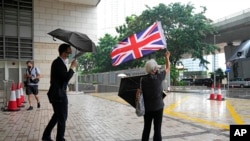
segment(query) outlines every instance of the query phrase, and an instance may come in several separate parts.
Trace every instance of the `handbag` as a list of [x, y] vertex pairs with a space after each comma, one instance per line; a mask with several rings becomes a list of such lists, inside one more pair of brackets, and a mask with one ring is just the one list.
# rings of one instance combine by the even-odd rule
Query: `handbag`
[[23, 80], [24, 86], [25, 87], [29, 86], [28, 85], [28, 81], [26, 79], [24, 82]]
[[144, 116], [145, 112], [144, 100], [142, 90], [141, 81], [142, 83], [142, 77], [140, 80], [140, 89], [137, 90], [136, 95], [136, 111], [135, 111], [137, 116], [140, 117], [140, 116]]
[[38, 83], [39, 81], [38, 77], [37, 79], [31, 79], [30, 81], [33, 83]]
[[[33, 83], [37, 84], [39, 82], [39, 78], [35, 78], [37, 79], [31, 79], [30, 81]], [[35, 68], [36, 76], [38, 74], [37, 69], [38, 68], [34, 67]]]
[[[30, 78], [28, 79], [23, 82], [25, 87], [29, 86], [28, 85], [28, 83], [33, 83], [37, 84], [39, 82], [39, 78], [33, 79]], [[30, 76], [31, 75], [31, 71], [28, 71], [28, 69], [26, 69], [26, 74], [27, 72]], [[35, 66], [35, 70], [36, 74], [38, 74], [37, 69]]]

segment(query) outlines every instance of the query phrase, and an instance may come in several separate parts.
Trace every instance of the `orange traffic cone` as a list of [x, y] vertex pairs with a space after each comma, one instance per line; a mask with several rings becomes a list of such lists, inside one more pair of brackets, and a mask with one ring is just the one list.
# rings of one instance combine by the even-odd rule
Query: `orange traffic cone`
[[212, 83], [211, 87], [210, 100], [214, 100], [215, 98], [214, 89], [214, 85]]
[[220, 101], [222, 100], [221, 87], [219, 83], [218, 85], [218, 89], [217, 100]]
[[20, 91], [21, 99], [22, 103], [26, 103], [25, 98], [23, 91], [23, 88], [22, 83], [19, 83], [20, 87]]
[[16, 90], [16, 94], [17, 106], [20, 107], [24, 107], [24, 105], [22, 105], [22, 101], [20, 93], [20, 86], [18, 82]]
[[16, 95], [15, 90], [15, 86], [13, 83], [11, 87], [11, 92], [10, 99], [8, 103], [8, 111], [19, 111], [20, 110], [17, 106]]

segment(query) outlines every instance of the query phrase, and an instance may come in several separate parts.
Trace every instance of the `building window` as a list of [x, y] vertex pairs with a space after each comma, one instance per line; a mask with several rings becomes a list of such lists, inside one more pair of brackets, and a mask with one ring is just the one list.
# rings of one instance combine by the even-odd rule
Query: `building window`
[[0, 0], [0, 60], [22, 60], [33, 59], [33, 0]]

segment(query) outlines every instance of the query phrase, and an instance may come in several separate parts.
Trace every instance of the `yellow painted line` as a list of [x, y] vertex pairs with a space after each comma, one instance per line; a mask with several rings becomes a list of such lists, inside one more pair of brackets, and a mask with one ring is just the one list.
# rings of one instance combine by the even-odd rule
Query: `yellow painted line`
[[226, 100], [226, 106], [229, 112], [236, 124], [244, 124], [244, 122], [239, 114], [238, 114], [228, 100], [227, 102]]
[[164, 109], [164, 114], [166, 114], [176, 117], [191, 121], [207, 125], [215, 127], [224, 129], [228, 129], [229, 131], [229, 125], [225, 124], [222, 124], [211, 121], [201, 119], [188, 116], [187, 115], [175, 112], [173, 112], [174, 109], [189, 97], [187, 96], [183, 98], [167, 107], [167, 108]]
[[[183, 101], [187, 100], [189, 96], [186, 96], [184, 97], [178, 101], [174, 103], [169, 105], [168, 107], [164, 109], [164, 114], [167, 114], [171, 116], [180, 118], [194, 122], [203, 124], [208, 125], [210, 126], [219, 128], [229, 130], [229, 125], [227, 124], [223, 124], [211, 121], [198, 118], [187, 116], [187, 114], [183, 114], [179, 112], [174, 112], [174, 109], [180, 105]], [[226, 105], [228, 110], [233, 119], [234, 119], [235, 123], [240, 124], [244, 124], [244, 122], [228, 101], [226, 101]], [[90, 94], [93, 96], [105, 99], [128, 105], [128, 103], [122, 99], [117, 96], [104, 94], [105, 95], [95, 94]]]
[[124, 100], [117, 96], [104, 94], [103, 95], [97, 94], [90, 94], [93, 96], [108, 100], [113, 101], [124, 104], [128, 105], [128, 103]]
[[181, 103], [189, 97], [187, 96], [184, 97], [178, 101], [170, 105], [166, 108], [164, 109], [164, 113], [172, 111], [179, 105], [181, 104], [179, 103]]
[[167, 112], [167, 114], [172, 116], [181, 118], [187, 120], [194, 122], [203, 124], [208, 125], [214, 127], [225, 129], [229, 130], [229, 125], [225, 124], [222, 124], [211, 121], [201, 119], [187, 116], [187, 115], [175, 112]]

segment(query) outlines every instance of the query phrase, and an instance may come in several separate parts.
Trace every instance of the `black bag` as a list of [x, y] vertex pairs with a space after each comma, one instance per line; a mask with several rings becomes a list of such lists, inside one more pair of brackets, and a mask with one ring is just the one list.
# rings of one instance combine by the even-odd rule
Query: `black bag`
[[22, 83], [24, 83], [24, 87], [27, 87], [28, 85], [28, 81], [27, 80]]
[[39, 81], [39, 79], [31, 79], [30, 82], [34, 83], [38, 83]]
[[[34, 79], [29, 79], [29, 81], [28, 83], [28, 80], [24, 81], [24, 86], [26, 86], [26, 88], [29, 82], [31, 82], [29, 83], [33, 83], [37, 84], [39, 81], [39, 79], [38, 78]], [[27, 71], [30, 76], [31, 74], [31, 72], [26, 69], [26, 73]], [[34, 66], [35, 70], [35, 71], [37, 75], [37, 68], [35, 67]]]

